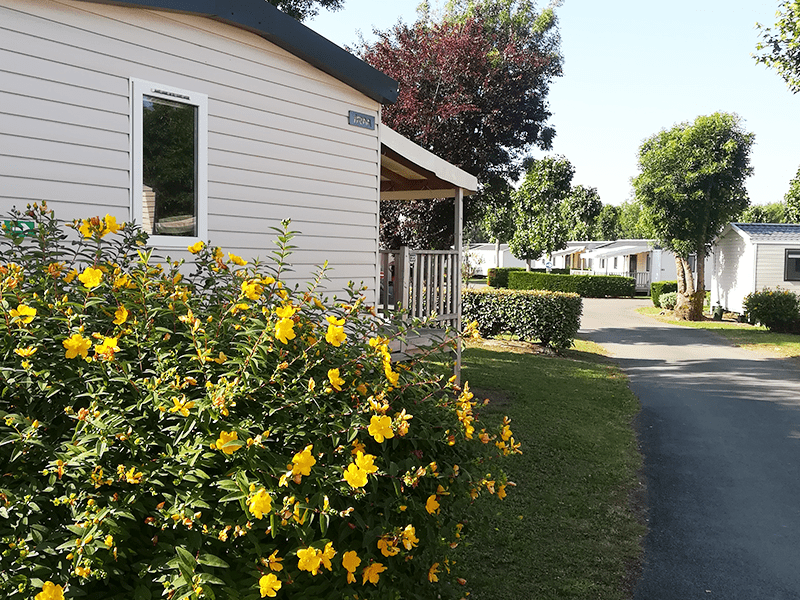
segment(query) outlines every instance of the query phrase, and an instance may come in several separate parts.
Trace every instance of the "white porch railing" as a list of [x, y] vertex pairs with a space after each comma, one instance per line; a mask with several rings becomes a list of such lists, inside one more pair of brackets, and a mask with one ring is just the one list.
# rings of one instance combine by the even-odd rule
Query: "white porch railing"
[[646, 271], [645, 272], [613, 271], [607, 272], [603, 271], [587, 270], [571, 269], [569, 274], [586, 275], [615, 275], [635, 278], [635, 290], [641, 292], [649, 292], [651, 279], [651, 273]]
[[407, 317], [427, 319], [434, 315], [433, 322], [437, 327], [445, 328], [449, 326], [456, 328], [460, 327], [460, 258], [457, 250], [434, 251], [430, 250], [412, 250], [405, 246], [397, 250], [386, 250], [380, 251], [381, 278], [378, 303], [379, 309], [384, 315], [400, 307], [407, 311]]

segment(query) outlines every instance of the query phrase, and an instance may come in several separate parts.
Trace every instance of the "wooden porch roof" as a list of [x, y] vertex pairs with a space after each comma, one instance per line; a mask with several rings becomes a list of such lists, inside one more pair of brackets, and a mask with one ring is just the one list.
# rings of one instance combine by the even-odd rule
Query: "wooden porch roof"
[[380, 125], [381, 151], [381, 169], [380, 196], [381, 200], [403, 200], [445, 198], [456, 197], [457, 190], [461, 189], [464, 196], [474, 194], [478, 188], [477, 178], [442, 159], [384, 125]]

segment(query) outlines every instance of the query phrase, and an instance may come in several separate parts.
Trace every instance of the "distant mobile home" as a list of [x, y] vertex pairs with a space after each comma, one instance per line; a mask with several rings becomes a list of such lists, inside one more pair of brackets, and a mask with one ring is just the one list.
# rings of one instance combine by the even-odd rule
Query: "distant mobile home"
[[747, 294], [767, 288], [780, 288], [800, 292], [800, 224], [772, 224], [730, 223], [722, 231], [713, 245], [713, 275], [711, 289], [711, 302], [733, 312], [744, 313], [743, 302]]

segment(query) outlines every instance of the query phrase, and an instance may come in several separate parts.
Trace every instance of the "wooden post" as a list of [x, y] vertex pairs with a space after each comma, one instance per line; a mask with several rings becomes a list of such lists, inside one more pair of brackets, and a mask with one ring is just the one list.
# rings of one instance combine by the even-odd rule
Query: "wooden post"
[[[457, 188], [455, 193], [454, 206], [454, 233], [455, 249], [457, 253], [455, 271], [456, 330], [460, 334], [462, 329], [461, 318], [461, 289], [462, 285], [461, 266], [463, 247], [463, 189]], [[462, 346], [460, 337], [457, 339], [455, 372], [457, 385], [460, 385], [461, 377], [461, 358]]]
[[410, 308], [409, 296], [410, 274], [410, 255], [408, 246], [401, 246], [397, 256], [395, 267], [398, 275], [399, 284], [398, 289], [395, 289], [395, 302], [396, 308], [401, 302], [404, 312], [403, 320], [407, 321]]

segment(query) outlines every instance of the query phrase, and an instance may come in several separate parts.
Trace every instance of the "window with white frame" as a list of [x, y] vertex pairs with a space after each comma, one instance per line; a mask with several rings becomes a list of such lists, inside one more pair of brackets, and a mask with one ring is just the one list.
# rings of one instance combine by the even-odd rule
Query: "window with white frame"
[[194, 241], [207, 239], [207, 129], [208, 115], [206, 95], [131, 78], [132, 135], [131, 140], [132, 174], [132, 216], [150, 236], [150, 243], [159, 246], [183, 246]]
[[785, 264], [784, 281], [800, 281], [800, 249], [786, 249], [785, 254]]

